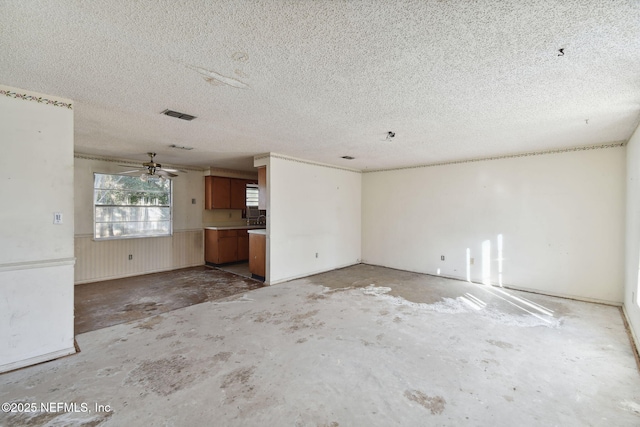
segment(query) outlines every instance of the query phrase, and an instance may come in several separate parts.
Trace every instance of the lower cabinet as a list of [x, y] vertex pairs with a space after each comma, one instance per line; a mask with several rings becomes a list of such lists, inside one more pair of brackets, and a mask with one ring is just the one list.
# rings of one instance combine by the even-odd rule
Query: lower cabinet
[[237, 238], [237, 243], [238, 247], [237, 248], [238, 260], [249, 260], [249, 235], [247, 230], [237, 230], [238, 235]]
[[250, 233], [249, 235], [250, 243], [249, 241], [250, 248], [249, 269], [251, 274], [265, 279], [266, 271], [266, 236], [263, 234], [258, 234]]
[[242, 229], [236, 230], [215, 230], [205, 229], [205, 262], [213, 264], [222, 264], [240, 261], [245, 261], [249, 259], [248, 249], [249, 244], [247, 231]]

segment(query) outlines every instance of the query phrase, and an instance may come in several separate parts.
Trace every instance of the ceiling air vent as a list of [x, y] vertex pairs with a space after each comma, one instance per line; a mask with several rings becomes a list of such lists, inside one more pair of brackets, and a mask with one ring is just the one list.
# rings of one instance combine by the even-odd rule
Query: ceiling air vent
[[193, 150], [193, 147], [185, 146], [177, 146], [176, 144], [172, 144], [168, 146], [171, 148], [183, 150]]
[[160, 113], [162, 114], [188, 121], [190, 121], [197, 117], [195, 116], [194, 116], [179, 112], [167, 109]]

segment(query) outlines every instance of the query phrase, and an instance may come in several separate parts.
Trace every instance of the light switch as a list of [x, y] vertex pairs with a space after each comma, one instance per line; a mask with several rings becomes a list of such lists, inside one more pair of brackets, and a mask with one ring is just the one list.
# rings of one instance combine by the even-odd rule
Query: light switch
[[54, 212], [53, 217], [53, 224], [62, 224], [63, 222], [63, 217], [62, 213], [58, 212]]

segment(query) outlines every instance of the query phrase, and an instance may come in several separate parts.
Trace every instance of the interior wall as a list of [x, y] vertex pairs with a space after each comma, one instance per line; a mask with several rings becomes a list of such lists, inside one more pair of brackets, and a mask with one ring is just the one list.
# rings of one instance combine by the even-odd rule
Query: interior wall
[[268, 202], [269, 266], [269, 282], [272, 284], [358, 263], [361, 255], [361, 173], [312, 163], [277, 155], [271, 155], [268, 170]]
[[189, 170], [173, 179], [173, 236], [169, 237], [140, 238], [94, 241], [93, 236], [93, 173], [119, 173], [126, 169], [118, 166], [117, 161], [76, 154], [75, 165], [75, 217], [76, 221], [75, 240], [75, 251], [77, 259], [75, 278], [77, 284], [170, 270], [204, 264], [203, 212], [204, 208], [204, 172]]
[[363, 177], [363, 262], [484, 283], [498, 284], [555, 295], [620, 304], [623, 298], [624, 228], [624, 184], [625, 152], [624, 147], [575, 151], [408, 169], [365, 173]]
[[638, 293], [640, 261], [640, 127], [638, 127], [626, 146], [626, 240], [625, 280], [624, 303], [624, 309], [631, 327], [637, 348], [640, 348], [640, 307], [638, 303]]
[[[0, 372], [6, 371], [48, 360], [75, 352], [73, 341], [73, 280], [74, 260], [73, 233], [74, 227], [73, 204], [73, 110], [69, 107], [72, 101], [0, 85], [0, 121], [2, 125], [2, 154], [0, 158], [0, 200], [4, 201], [0, 214], [0, 296]], [[62, 224], [54, 224], [54, 212], [62, 213]]]
[[242, 209], [204, 209], [202, 215], [202, 222], [204, 226], [229, 226], [246, 225], [246, 219], [243, 220], [242, 215]]

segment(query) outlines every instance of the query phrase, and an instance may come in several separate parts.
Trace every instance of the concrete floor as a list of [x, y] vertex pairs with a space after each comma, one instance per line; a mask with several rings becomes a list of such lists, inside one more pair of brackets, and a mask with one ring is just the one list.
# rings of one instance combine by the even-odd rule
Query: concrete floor
[[287, 426], [640, 426], [640, 380], [633, 353], [618, 308], [494, 288], [367, 265], [359, 265], [176, 310], [82, 334], [77, 337], [82, 353], [0, 376], [0, 402], [77, 402], [80, 412], [0, 413], [0, 426], [40, 425]]
[[75, 333], [79, 334], [143, 318], [196, 304], [219, 299], [263, 287], [264, 283], [211, 267], [201, 266], [119, 279], [110, 280], [75, 286], [74, 295], [75, 319], [74, 317]]

